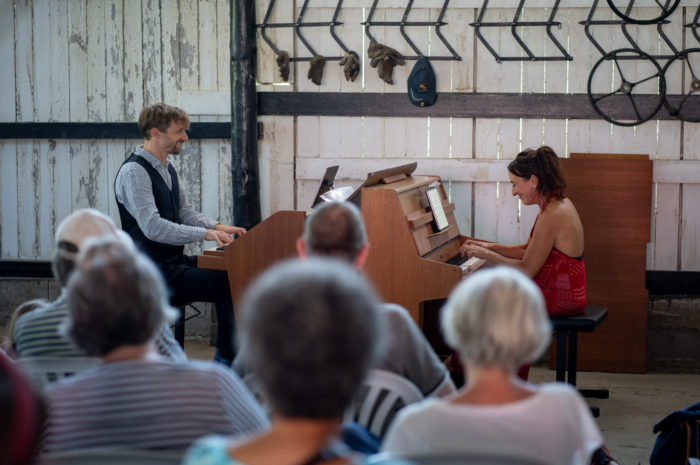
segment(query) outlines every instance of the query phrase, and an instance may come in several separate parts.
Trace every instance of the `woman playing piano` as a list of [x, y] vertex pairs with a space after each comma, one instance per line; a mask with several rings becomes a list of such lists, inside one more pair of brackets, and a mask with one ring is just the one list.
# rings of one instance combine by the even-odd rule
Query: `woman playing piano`
[[512, 186], [512, 196], [518, 196], [524, 205], [537, 205], [541, 208], [526, 244], [508, 245], [471, 240], [466, 241], [461, 248], [462, 254], [486, 259], [494, 263], [514, 266], [532, 277], [544, 295], [548, 314], [555, 316], [582, 313], [586, 305], [585, 267], [583, 258], [584, 244], [584, 233], [580, 218], [572, 202], [564, 196], [565, 181], [557, 155], [550, 147], [544, 146], [537, 149], [528, 149], [520, 153], [508, 165], [508, 173]]

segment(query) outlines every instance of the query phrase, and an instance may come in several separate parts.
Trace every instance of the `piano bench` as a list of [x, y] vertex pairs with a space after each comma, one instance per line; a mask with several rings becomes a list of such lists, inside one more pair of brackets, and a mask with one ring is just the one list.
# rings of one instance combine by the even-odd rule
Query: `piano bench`
[[[555, 316], [550, 318], [556, 337], [556, 382], [567, 382], [576, 387], [577, 359], [577, 340], [578, 332], [593, 332], [607, 317], [607, 308], [593, 305], [588, 305], [582, 314], [571, 316]], [[585, 397], [601, 398], [605, 399], [609, 397], [609, 391], [605, 389], [582, 389], [581, 394]], [[593, 416], [600, 416], [598, 407], [592, 407]], [[568, 380], [566, 377], [567, 341], [568, 339]]]

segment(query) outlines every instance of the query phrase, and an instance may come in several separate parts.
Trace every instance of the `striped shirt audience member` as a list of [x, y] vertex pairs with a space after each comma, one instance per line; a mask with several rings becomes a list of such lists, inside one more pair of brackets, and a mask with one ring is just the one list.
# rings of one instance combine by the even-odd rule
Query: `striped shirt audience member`
[[213, 363], [196, 361], [182, 362], [160, 361], [126, 361], [103, 364], [52, 385], [48, 392], [50, 406], [49, 419], [43, 443], [45, 452], [51, 452], [100, 447], [142, 449], [179, 450], [187, 448], [197, 438], [209, 434], [235, 435], [257, 433], [270, 427], [266, 415], [239, 378], [230, 370]]
[[[70, 316], [65, 293], [55, 301], [43, 307], [31, 311], [18, 318], [13, 331], [13, 336], [15, 343], [15, 350], [19, 357], [84, 357], [84, 353], [74, 345], [63, 335], [59, 331], [59, 326]], [[186, 360], [186, 355], [174, 337], [169, 327], [165, 324], [156, 337], [155, 342], [159, 353], [169, 359], [176, 361]]]

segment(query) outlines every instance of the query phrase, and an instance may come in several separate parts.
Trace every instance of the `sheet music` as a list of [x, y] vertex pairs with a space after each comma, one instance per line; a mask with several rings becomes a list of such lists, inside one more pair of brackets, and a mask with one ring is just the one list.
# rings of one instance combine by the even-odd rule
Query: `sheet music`
[[431, 208], [437, 229], [441, 231], [449, 226], [447, 218], [444, 211], [438, 188], [434, 187], [426, 189], [426, 192]]

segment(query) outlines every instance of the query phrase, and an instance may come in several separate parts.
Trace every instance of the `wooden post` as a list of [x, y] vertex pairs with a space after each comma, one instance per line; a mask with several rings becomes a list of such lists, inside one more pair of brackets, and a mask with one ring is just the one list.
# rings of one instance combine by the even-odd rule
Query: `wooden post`
[[232, 160], [233, 214], [234, 224], [249, 229], [261, 221], [259, 174], [257, 148], [257, 109], [255, 81], [257, 46], [256, 45], [255, 2], [246, 0], [231, 0], [230, 5], [231, 17], [231, 105], [232, 125], [231, 130]]

